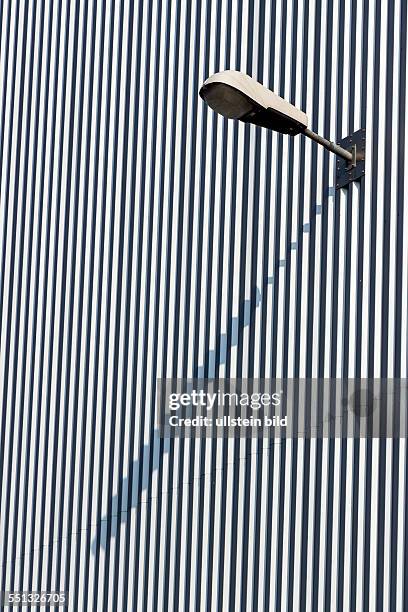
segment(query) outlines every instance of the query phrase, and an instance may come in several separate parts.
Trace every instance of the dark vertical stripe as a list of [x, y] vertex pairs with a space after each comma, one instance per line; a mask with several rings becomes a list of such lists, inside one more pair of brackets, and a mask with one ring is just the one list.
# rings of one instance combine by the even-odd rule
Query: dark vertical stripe
[[[102, 284], [103, 278], [103, 265], [105, 249], [105, 233], [109, 230], [105, 229], [106, 212], [108, 203], [107, 192], [107, 174], [108, 148], [105, 144], [102, 167], [102, 210], [101, 225], [100, 258], [97, 276], [97, 301], [98, 305], [96, 325], [97, 350], [95, 356], [95, 365], [93, 385], [93, 402], [96, 404], [98, 390], [97, 379], [99, 356], [99, 341], [101, 337]], [[97, 496], [96, 503], [98, 517], [101, 512], [103, 477], [104, 446], [105, 440], [106, 418], [106, 365], [104, 365], [104, 375], [102, 379], [102, 397], [101, 401], [103, 407], [99, 439], [101, 440], [100, 451]], [[105, 125], [101, 126], [105, 133], [105, 143], [109, 143], [110, 125], [112, 68], [113, 58], [113, 33], [114, 19], [105, 27], [108, 33], [107, 42], [108, 55], [107, 84], [108, 97], [106, 105], [106, 114]], [[103, 535], [105, 539], [108, 526], [105, 533], [101, 534], [101, 524], [97, 525], [95, 562], [96, 568], [93, 585], [93, 605], [96, 609], [99, 592], [98, 578], [100, 550]], [[108, 319], [110, 310], [110, 280], [108, 275], [108, 284], [107, 288], [108, 302], [106, 310]], [[105, 342], [107, 342], [107, 335], [110, 327], [108, 325], [105, 331]], [[114, 9], [114, 2], [111, 2], [111, 14]], [[112, 222], [108, 239], [111, 239], [112, 227]], [[107, 356], [105, 347], [104, 364]], [[104, 5], [104, 14], [105, 18], [106, 5]]]
[[[95, 216], [96, 210], [89, 196], [90, 185], [89, 174], [90, 170], [91, 128], [91, 120], [94, 110], [100, 108], [100, 98], [97, 91], [94, 92], [95, 67], [96, 21], [97, 6], [94, 0], [91, 11], [92, 19], [88, 26], [91, 31], [90, 40], [88, 112], [87, 113], [85, 130], [86, 136], [86, 143], [84, 163], [84, 202], [90, 202], [91, 242], [86, 252], [86, 222], [88, 210], [88, 206], [83, 206], [81, 246], [81, 259], [83, 263], [80, 279], [80, 300], [78, 321], [81, 326], [81, 332], [77, 342], [75, 377], [75, 386], [74, 405], [79, 404], [79, 383], [82, 342], [83, 336], [85, 336], [85, 357], [83, 366], [85, 370], [84, 374], [83, 399], [88, 397], [89, 368], [90, 316], [92, 301], [90, 288], [85, 288], [84, 265], [88, 255], [90, 263], [90, 270], [89, 277], [91, 282], [93, 275], [93, 267], [95, 243]], [[79, 580], [82, 563], [86, 568], [90, 556], [85, 554], [85, 559], [81, 558], [82, 544], [82, 537], [77, 538], [74, 565], [75, 569], [74, 592], [74, 598], [71, 602], [74, 608], [78, 608], [79, 592]], [[78, 491], [82, 492], [84, 488], [85, 464], [85, 452], [87, 413], [85, 409], [80, 417], [81, 444]], [[76, 513], [78, 525], [82, 524], [84, 496], [79, 493], [78, 506]], [[82, 166], [77, 159], [77, 178], [78, 184]], [[90, 548], [89, 529], [85, 538], [86, 550]], [[83, 60], [85, 63], [85, 38], [83, 44]], [[86, 292], [88, 299], [88, 305], [84, 305], [84, 296]], [[91, 482], [90, 490], [92, 490], [92, 478]], [[99, 151], [97, 145], [95, 150]]]

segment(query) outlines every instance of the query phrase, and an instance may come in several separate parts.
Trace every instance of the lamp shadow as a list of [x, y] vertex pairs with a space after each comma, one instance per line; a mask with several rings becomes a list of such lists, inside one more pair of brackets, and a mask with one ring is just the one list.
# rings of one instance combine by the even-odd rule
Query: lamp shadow
[[[118, 494], [112, 497], [110, 506], [111, 510], [110, 516], [105, 516], [100, 520], [99, 533], [93, 540], [91, 546], [91, 550], [94, 555], [96, 554], [98, 535], [100, 540], [100, 547], [106, 548], [109, 528], [110, 538], [115, 538], [119, 529], [121, 524], [126, 522], [130, 510], [138, 505], [138, 492], [147, 490], [149, 485], [149, 474], [159, 468], [160, 458], [159, 453], [153, 453], [152, 463], [149, 470], [142, 464], [141, 487], [135, 486], [135, 479], [139, 473], [139, 468], [140, 460], [135, 460], [131, 465], [130, 474], [133, 474], [133, 483], [129, 490], [129, 477], [123, 477], [121, 484], [122, 497], [125, 491], [131, 492], [131, 498], [125, 503], [121, 502]], [[144, 445], [141, 452], [142, 457], [146, 455], [150, 450], [150, 445]], [[159, 430], [154, 430], [153, 439], [159, 436]], [[164, 448], [164, 453], [168, 452], [168, 448]]]
[[[131, 509], [137, 507], [140, 493], [148, 489], [149, 485], [150, 474], [159, 468], [160, 462], [160, 453], [153, 453], [152, 464], [149, 466], [142, 461], [142, 473], [140, 486], [136, 486], [135, 478], [139, 472], [139, 460], [135, 460], [131, 465], [130, 474], [133, 474], [133, 483], [129, 489], [129, 477], [123, 478], [120, 489], [123, 497], [123, 491], [131, 491], [131, 500], [120, 500], [118, 494], [112, 497], [110, 506], [111, 510], [110, 515], [102, 518], [98, 527], [98, 533], [92, 542], [91, 547], [92, 554], [96, 554], [99, 539], [100, 548], [106, 549], [108, 537], [111, 539], [116, 537], [121, 524], [125, 522]], [[231, 319], [230, 327], [231, 333], [222, 333], [219, 338], [219, 353], [218, 364], [216, 363], [217, 353], [217, 348], [209, 350], [205, 361], [208, 366], [202, 365], [197, 368], [197, 378], [204, 378], [206, 369], [208, 373], [206, 377], [211, 378], [215, 376], [216, 366], [225, 364], [229, 353], [232, 347], [237, 346], [244, 331], [253, 321], [253, 314], [262, 302], [262, 292], [256, 285], [251, 292], [251, 298], [242, 301], [238, 312], [238, 316]], [[141, 451], [142, 458], [150, 452], [150, 445], [144, 445]], [[272, 283], [274, 279], [266, 278], [262, 289], [266, 289], [267, 285]], [[159, 430], [154, 430], [153, 439], [159, 436]], [[168, 453], [168, 448], [164, 448], [164, 453]], [[126, 508], [122, 511], [121, 506]]]

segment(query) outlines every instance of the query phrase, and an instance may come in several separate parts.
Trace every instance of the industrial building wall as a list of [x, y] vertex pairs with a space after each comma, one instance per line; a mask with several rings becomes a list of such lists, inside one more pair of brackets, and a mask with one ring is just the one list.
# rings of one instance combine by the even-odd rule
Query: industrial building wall
[[[190, 2], [103, 0], [3, 0], [0, 11], [0, 590], [69, 590], [71, 610], [255, 610], [402, 610], [408, 608], [407, 519], [407, 452], [405, 440], [160, 440], [155, 419], [157, 377], [407, 377], [408, 253], [406, 99], [407, 4], [402, 0], [194, 0]], [[306, 111], [312, 129], [335, 141], [362, 127], [367, 129], [366, 178], [343, 189], [335, 190], [335, 157], [301, 136], [291, 138], [217, 117], [197, 95], [206, 76], [229, 67], [246, 72]]]

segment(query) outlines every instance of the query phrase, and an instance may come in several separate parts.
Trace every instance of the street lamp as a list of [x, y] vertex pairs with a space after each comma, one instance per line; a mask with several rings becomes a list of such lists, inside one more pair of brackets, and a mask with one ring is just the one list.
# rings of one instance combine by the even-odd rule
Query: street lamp
[[336, 188], [342, 187], [364, 175], [365, 141], [365, 130], [360, 130], [337, 144], [328, 140], [308, 129], [308, 119], [306, 114], [247, 75], [233, 70], [228, 70], [216, 74], [208, 78], [202, 86], [199, 93], [205, 102], [216, 112], [228, 118], [241, 120], [246, 123], [250, 123], [292, 136], [303, 134], [337, 155], [340, 159], [337, 164], [337, 175]]

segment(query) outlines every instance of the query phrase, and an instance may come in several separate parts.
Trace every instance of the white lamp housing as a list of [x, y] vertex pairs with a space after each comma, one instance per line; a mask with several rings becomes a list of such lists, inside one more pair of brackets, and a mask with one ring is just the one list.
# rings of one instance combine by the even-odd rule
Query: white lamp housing
[[308, 123], [307, 115], [246, 74], [231, 70], [227, 70], [213, 75], [206, 80], [199, 91], [200, 95], [211, 108], [218, 113], [228, 118], [237, 119], [286, 134], [295, 135], [306, 130]]

